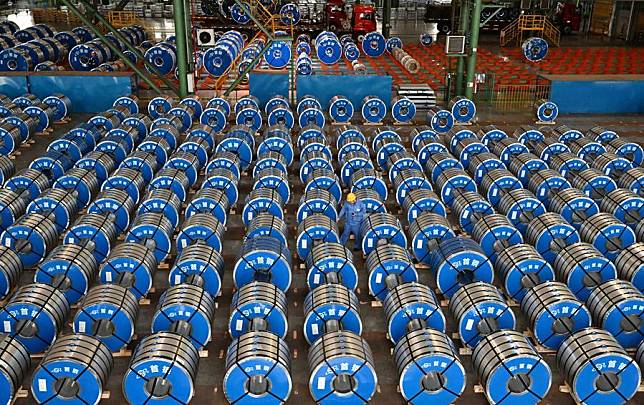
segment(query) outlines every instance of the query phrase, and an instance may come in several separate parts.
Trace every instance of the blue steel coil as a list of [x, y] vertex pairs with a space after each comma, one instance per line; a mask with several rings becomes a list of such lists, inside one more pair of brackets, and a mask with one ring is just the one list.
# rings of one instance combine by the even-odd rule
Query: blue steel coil
[[349, 99], [343, 96], [339, 95], [333, 97], [330, 101], [328, 113], [332, 120], [337, 123], [349, 123], [354, 113], [354, 109], [353, 105]]
[[282, 5], [279, 11], [280, 21], [285, 25], [296, 25], [300, 22], [301, 18], [301, 13], [299, 8], [297, 4], [293, 3], [289, 3]]
[[593, 246], [587, 243], [576, 243], [561, 250], [558, 254], [554, 262], [554, 266], [558, 280], [565, 282], [573, 293], [581, 300], [586, 301], [593, 290], [603, 283], [616, 278], [617, 274], [615, 265]]
[[148, 381], [154, 381], [165, 380], [172, 389], [172, 399], [182, 403], [189, 403], [194, 395], [199, 357], [198, 350], [192, 343], [190, 339], [173, 332], [158, 332], [143, 339], [135, 349], [128, 368], [123, 377], [123, 391], [126, 400], [131, 403], [139, 403], [151, 400], [150, 391], [158, 384], [148, 383], [141, 376], [144, 372]]
[[438, 141], [438, 134], [432, 129], [429, 126], [423, 125], [412, 128], [410, 133], [411, 143], [412, 152], [418, 154], [419, 152], [420, 144], [424, 141], [428, 140], [433, 141]]
[[139, 305], [134, 295], [127, 289], [118, 285], [107, 284], [95, 286], [91, 289], [74, 317], [73, 329], [76, 334], [84, 334], [96, 337], [112, 352], [118, 351], [127, 345], [134, 337], [135, 324], [139, 309]]
[[242, 247], [239, 258], [234, 267], [233, 274], [233, 279], [237, 288], [241, 287], [254, 281], [269, 281], [278, 288], [283, 291], [287, 291], [290, 286], [292, 278], [291, 269], [291, 254], [287, 246], [279, 242], [279, 240], [269, 236], [259, 236], [247, 241]]
[[540, 345], [553, 349], [558, 349], [566, 338], [572, 334], [591, 325], [591, 314], [584, 304], [576, 298], [564, 283], [550, 281], [538, 285], [528, 291], [521, 305], [522, 310], [528, 318], [535, 338]]
[[306, 260], [313, 246], [317, 241], [322, 242], [340, 242], [340, 234], [336, 222], [324, 214], [316, 213], [311, 214], [311, 215], [304, 217], [298, 225], [296, 241], [297, 253], [301, 260]]
[[543, 60], [547, 55], [549, 46], [547, 41], [545, 39], [538, 37], [532, 37], [525, 40], [522, 45], [522, 50], [525, 57], [528, 61], [533, 62], [539, 62]]
[[361, 109], [362, 116], [366, 123], [381, 123], [387, 114], [387, 107], [384, 101], [375, 96], [366, 96], [362, 101], [363, 103]]
[[372, 57], [378, 57], [382, 55], [387, 49], [386, 44], [386, 40], [382, 34], [376, 31], [366, 33], [362, 41], [362, 50], [367, 56]]
[[353, 262], [353, 255], [351, 251], [339, 243], [335, 242], [322, 242], [314, 245], [309, 255], [306, 260], [307, 272], [307, 283], [311, 291], [319, 287], [327, 284], [328, 280], [333, 279], [337, 279], [340, 284], [352, 291], [357, 288], [358, 282], [358, 274], [357, 269]]
[[342, 190], [339, 179], [331, 169], [321, 168], [315, 170], [308, 176], [306, 186], [305, 184], [304, 192], [308, 192], [310, 190], [318, 189], [327, 191], [336, 201], [340, 201], [342, 196]]
[[202, 287], [188, 284], [169, 287], [161, 296], [156, 310], [151, 321], [151, 329], [152, 333], [163, 331], [175, 331], [185, 327], [183, 336], [187, 337], [196, 348], [201, 349], [210, 342], [212, 335], [212, 322], [214, 318], [215, 308], [214, 298]]
[[471, 234], [474, 227], [482, 218], [495, 212], [491, 204], [476, 192], [466, 191], [462, 191], [457, 194], [453, 202], [452, 207], [453, 212], [457, 220], [459, 227], [464, 231]]
[[320, 338], [326, 332], [330, 331], [326, 326], [332, 323], [337, 323], [340, 330], [347, 331], [360, 335], [363, 327], [359, 311], [359, 302], [357, 297], [353, 291], [340, 284], [324, 284], [309, 292], [305, 298], [304, 304], [304, 308], [306, 316], [304, 320], [304, 336], [308, 343], [312, 344]]
[[458, 96], [449, 101], [448, 106], [455, 121], [459, 123], [467, 123], [473, 120], [476, 114], [476, 107], [474, 102], [462, 96]]
[[[571, 387], [571, 394], [574, 400], [595, 404], [609, 403], [620, 404], [628, 403], [634, 396], [641, 380], [639, 367], [610, 333], [602, 329], [591, 327], [576, 332], [564, 340], [557, 353], [557, 364], [563, 372], [566, 381]], [[597, 371], [597, 364], [607, 365]]]
[[361, 225], [360, 233], [362, 237], [361, 246], [363, 252], [366, 256], [383, 243], [397, 245], [403, 248], [407, 248], [408, 243], [407, 238], [397, 217], [388, 213], [373, 213], [366, 216]]
[[485, 336], [473, 351], [473, 358], [474, 368], [481, 379], [485, 395], [490, 403], [499, 403], [510, 397], [518, 403], [527, 404], [536, 404], [547, 395], [552, 383], [552, 371], [546, 362], [538, 353], [526, 336], [513, 330], [501, 330]]
[[69, 306], [63, 294], [53, 287], [43, 283], [25, 284], [18, 288], [9, 301], [0, 311], [0, 317], [4, 326], [2, 332], [21, 343], [29, 354], [43, 353], [55, 340], [57, 334], [61, 331], [70, 310]]
[[492, 263], [478, 244], [471, 239], [462, 237], [454, 237], [456, 238], [447, 239], [439, 243], [436, 249], [431, 253], [429, 261], [432, 270], [435, 276], [438, 288], [446, 297], [452, 297], [461, 286], [476, 281], [482, 281], [490, 284], [494, 278]]
[[442, 240], [450, 239], [456, 236], [449, 223], [444, 216], [433, 212], [425, 211], [419, 214], [410, 224], [409, 229], [411, 249], [414, 256], [420, 263], [429, 264], [431, 253]]
[[291, 52], [291, 46], [290, 42], [283, 40], [279, 40], [279, 36], [278, 39], [272, 42], [264, 54], [264, 59], [268, 65], [272, 68], [276, 69], [280, 69], [286, 67], [289, 63], [292, 57]]
[[411, 122], [414, 118], [416, 114], [416, 107], [413, 101], [408, 98], [403, 96], [404, 97], [395, 97], [392, 101], [391, 110], [391, 114], [394, 120], [398, 122], [405, 123]]
[[357, 190], [366, 189], [371, 189], [378, 193], [382, 201], [386, 201], [388, 194], [388, 189], [387, 185], [379, 172], [372, 169], [367, 168], [354, 171], [350, 179], [351, 189], [352, 192]]
[[537, 251], [533, 246], [519, 242], [509, 246], [498, 252], [495, 262], [495, 268], [500, 278], [507, 296], [520, 303], [528, 291], [535, 286], [547, 282], [555, 280], [555, 273], [552, 267]]
[[476, 183], [474, 181], [464, 170], [456, 168], [449, 168], [442, 171], [438, 176], [435, 182], [437, 194], [439, 194], [443, 203], [447, 206], [451, 207], [454, 200], [460, 191], [467, 191], [476, 192], [478, 191]]
[[475, 282], [464, 285], [457, 290], [450, 300], [449, 310], [457, 321], [460, 338], [464, 346], [474, 348], [486, 336], [496, 331], [506, 329], [513, 330], [516, 324], [516, 319], [512, 310], [506, 302], [500, 290], [491, 284], [483, 282]]
[[432, 129], [438, 133], [442, 134], [446, 133], [453, 127], [454, 123], [454, 117], [451, 112], [452, 111], [441, 109], [436, 106], [432, 106], [427, 113], [427, 120]]

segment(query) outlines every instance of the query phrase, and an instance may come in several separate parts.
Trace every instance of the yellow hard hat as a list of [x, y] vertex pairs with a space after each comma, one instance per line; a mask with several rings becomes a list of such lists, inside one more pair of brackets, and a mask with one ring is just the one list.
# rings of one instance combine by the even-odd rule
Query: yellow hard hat
[[347, 196], [347, 201], [351, 203], [355, 202], [357, 198], [355, 194], [353, 193], [349, 193]]

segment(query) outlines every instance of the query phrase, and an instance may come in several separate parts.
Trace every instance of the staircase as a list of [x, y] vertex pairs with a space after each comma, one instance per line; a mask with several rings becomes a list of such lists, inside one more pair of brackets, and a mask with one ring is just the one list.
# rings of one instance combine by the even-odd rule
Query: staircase
[[519, 45], [523, 42], [526, 32], [530, 34], [529, 36], [537, 36], [542, 37], [548, 41], [549, 45], [554, 46], [559, 46], [560, 40], [560, 33], [558, 29], [546, 16], [540, 15], [522, 15], [503, 29], [500, 34], [500, 46]]

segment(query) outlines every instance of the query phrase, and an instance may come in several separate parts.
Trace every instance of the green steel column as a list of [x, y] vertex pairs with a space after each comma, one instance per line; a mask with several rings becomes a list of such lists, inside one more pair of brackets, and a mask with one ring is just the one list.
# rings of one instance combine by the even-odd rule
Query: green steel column
[[185, 4], [184, 0], [173, 0], [174, 16], [177, 55], [179, 86], [179, 94], [182, 98], [188, 96], [188, 80], [187, 76], [188, 68], [187, 41], [187, 36], [185, 20]]
[[[469, 5], [467, 1], [463, 0], [460, 4], [461, 8], [460, 10], [459, 25], [459, 33], [464, 35], [467, 31], [467, 26], [469, 18]], [[464, 65], [465, 64], [464, 57], [458, 57], [457, 66], [455, 95], [463, 95], [463, 87]]]
[[391, 21], [391, 10], [392, 0], [384, 0], [383, 9], [382, 35], [386, 38], [389, 38], [390, 33]]
[[467, 63], [467, 71], [465, 89], [465, 98], [471, 99], [473, 95], [474, 85], [474, 79], [476, 64], [477, 49], [479, 36], [480, 23], [480, 19], [482, 4], [482, 0], [475, 0], [472, 18], [471, 19], [471, 26], [470, 33], [471, 31], [470, 45], [471, 49]]

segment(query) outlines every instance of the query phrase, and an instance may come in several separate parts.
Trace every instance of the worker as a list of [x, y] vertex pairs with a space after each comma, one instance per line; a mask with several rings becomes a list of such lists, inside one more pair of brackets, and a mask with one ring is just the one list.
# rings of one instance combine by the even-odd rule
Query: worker
[[354, 235], [355, 239], [358, 243], [356, 248], [361, 247], [361, 236], [360, 231], [363, 220], [366, 214], [366, 206], [360, 201], [359, 201], [354, 193], [349, 193], [339, 215], [340, 220], [344, 219], [345, 223], [343, 232], [341, 236], [341, 243], [346, 246], [350, 236], [352, 233]]

